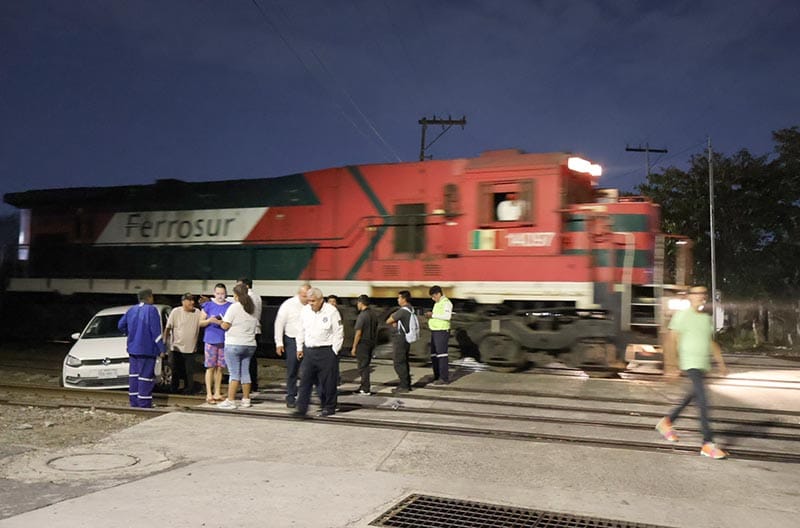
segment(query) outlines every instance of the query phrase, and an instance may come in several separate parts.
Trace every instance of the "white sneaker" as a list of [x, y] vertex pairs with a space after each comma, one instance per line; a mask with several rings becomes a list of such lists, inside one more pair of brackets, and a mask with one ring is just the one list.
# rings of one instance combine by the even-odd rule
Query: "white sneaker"
[[226, 399], [226, 400], [219, 404], [217, 406], [218, 409], [222, 409], [231, 410], [236, 409], [236, 404], [235, 402], [228, 399]]
[[251, 406], [251, 399], [242, 399], [239, 405], [240, 408], [250, 408]]
[[369, 391], [359, 390], [358, 394], [367, 396], [371, 396], [373, 394]]

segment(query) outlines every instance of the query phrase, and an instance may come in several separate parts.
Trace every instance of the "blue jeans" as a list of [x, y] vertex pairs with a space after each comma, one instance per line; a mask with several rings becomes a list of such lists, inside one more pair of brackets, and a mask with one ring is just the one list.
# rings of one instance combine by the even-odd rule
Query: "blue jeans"
[[705, 390], [704, 381], [705, 372], [699, 369], [689, 369], [685, 372], [692, 382], [692, 388], [686, 395], [680, 404], [671, 411], [669, 415], [670, 422], [674, 422], [685, 407], [694, 400], [699, 409], [702, 434], [704, 443], [713, 442], [713, 435], [710, 426], [708, 408], [708, 403]]
[[256, 345], [234, 345], [226, 344], [224, 348], [225, 359], [229, 372], [230, 380], [239, 381], [243, 384], [251, 384], [251, 379], [249, 369], [250, 362], [256, 350]]

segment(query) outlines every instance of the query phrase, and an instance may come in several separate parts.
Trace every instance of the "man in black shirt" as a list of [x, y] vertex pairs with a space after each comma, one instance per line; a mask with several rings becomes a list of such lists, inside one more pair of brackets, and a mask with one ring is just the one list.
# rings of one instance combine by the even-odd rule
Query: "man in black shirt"
[[357, 306], [359, 313], [355, 325], [355, 335], [351, 355], [357, 357], [357, 365], [360, 375], [361, 381], [358, 393], [364, 395], [371, 395], [370, 376], [370, 367], [373, 351], [376, 345], [378, 321], [377, 317], [369, 307], [369, 296], [361, 294], [357, 300]]
[[413, 310], [411, 303], [411, 295], [409, 291], [403, 290], [398, 293], [398, 304], [401, 308], [396, 311], [387, 319], [386, 323], [395, 326], [395, 330], [392, 336], [393, 356], [393, 361], [395, 370], [399, 378], [399, 386], [392, 392], [399, 393], [409, 392], [411, 388], [409, 357], [410, 345], [407, 341], [403, 329], [409, 329], [411, 314]]

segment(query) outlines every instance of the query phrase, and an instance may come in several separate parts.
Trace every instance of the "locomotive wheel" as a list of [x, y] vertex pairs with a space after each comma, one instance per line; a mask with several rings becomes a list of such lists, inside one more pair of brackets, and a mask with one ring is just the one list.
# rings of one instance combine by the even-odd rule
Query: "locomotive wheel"
[[517, 370], [524, 366], [525, 362], [525, 356], [522, 351], [519, 343], [511, 335], [500, 333], [491, 333], [484, 336], [479, 345], [479, 349], [481, 360], [489, 365], [492, 370], [506, 372]]
[[616, 353], [613, 345], [603, 340], [598, 340], [584, 339], [575, 344], [572, 350], [568, 352], [560, 354], [558, 357], [565, 365], [571, 368], [578, 368], [585, 365], [591, 365], [605, 367], [611, 366], [616, 361]]

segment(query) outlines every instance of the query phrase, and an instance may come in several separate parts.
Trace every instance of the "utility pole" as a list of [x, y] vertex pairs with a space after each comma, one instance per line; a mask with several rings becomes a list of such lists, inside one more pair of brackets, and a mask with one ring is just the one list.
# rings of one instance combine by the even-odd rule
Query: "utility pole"
[[711, 293], [712, 315], [712, 328], [716, 336], [716, 295], [717, 291], [716, 280], [715, 238], [714, 217], [714, 186], [713, 163], [711, 140], [710, 135], [708, 138], [708, 175], [709, 197], [710, 245], [711, 267]]
[[[466, 117], [464, 116], [460, 119], [453, 120], [449, 115], [447, 119], [439, 119], [434, 115], [432, 119], [430, 119], [423, 117], [417, 122], [422, 126], [421, 139], [420, 154], [419, 161], [425, 161], [426, 157], [425, 151], [431, 146], [445, 133], [454, 125], [459, 125], [463, 128], [466, 124]], [[428, 125], [442, 125], [443, 128], [441, 133], [428, 144], [426, 146], [426, 133]]]
[[650, 174], [650, 170], [649, 155], [650, 152], [661, 153], [666, 153], [669, 151], [666, 149], [658, 149], [650, 148], [648, 143], [646, 143], [644, 149], [640, 146], [636, 148], [633, 148], [626, 145], [626, 151], [631, 152], [644, 152], [646, 161], [646, 175], [649, 179]]

